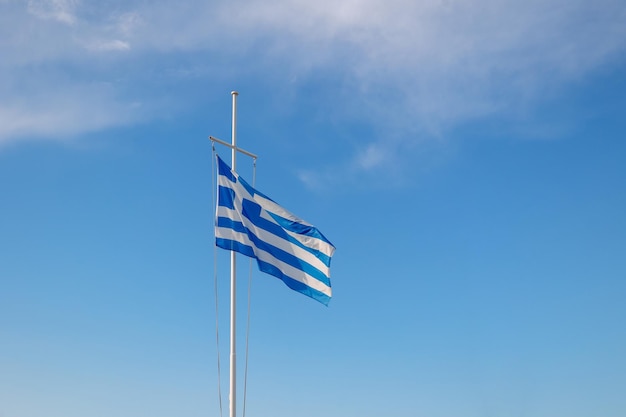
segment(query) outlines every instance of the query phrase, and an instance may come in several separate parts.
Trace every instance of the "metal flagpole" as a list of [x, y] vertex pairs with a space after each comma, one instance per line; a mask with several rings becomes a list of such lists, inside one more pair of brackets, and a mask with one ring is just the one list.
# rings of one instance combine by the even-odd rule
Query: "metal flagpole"
[[[236, 417], [236, 323], [236, 252], [231, 250], [231, 294], [230, 304], [231, 308], [230, 315], [230, 372], [229, 417]], [[238, 91], [232, 91], [232, 132], [231, 143], [219, 139], [209, 135], [210, 140], [231, 148], [231, 167], [234, 172], [236, 169], [236, 157], [238, 151], [256, 160], [258, 156], [237, 147], [236, 138], [237, 134], [236, 125], [236, 106]]]
[[[233, 249], [231, 252], [231, 298], [230, 303], [231, 307], [230, 316], [230, 388], [229, 401], [230, 417], [236, 417], [236, 253]], [[231, 152], [231, 167], [236, 172], [236, 156], [237, 152], [236, 141], [236, 106], [238, 91], [232, 91], [232, 132], [231, 143], [232, 147]]]

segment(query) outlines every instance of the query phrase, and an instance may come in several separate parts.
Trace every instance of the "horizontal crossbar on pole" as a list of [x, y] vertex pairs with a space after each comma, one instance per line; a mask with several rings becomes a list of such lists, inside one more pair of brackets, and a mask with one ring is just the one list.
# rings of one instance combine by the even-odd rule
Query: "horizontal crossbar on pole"
[[216, 142], [242, 153], [254, 159], [258, 159], [257, 155], [254, 154], [244, 150], [238, 147], [236, 147], [229, 143], [214, 137], [210, 136], [209, 135], [209, 139], [214, 142]]

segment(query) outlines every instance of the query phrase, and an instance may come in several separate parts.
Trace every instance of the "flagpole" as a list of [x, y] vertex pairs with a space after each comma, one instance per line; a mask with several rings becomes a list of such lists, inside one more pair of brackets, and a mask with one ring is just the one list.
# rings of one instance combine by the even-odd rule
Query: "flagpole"
[[[230, 304], [231, 308], [230, 315], [230, 390], [229, 401], [230, 417], [236, 417], [236, 252], [231, 250], [231, 295]], [[236, 170], [236, 156], [237, 152], [236, 141], [236, 106], [238, 91], [232, 91], [232, 111], [231, 164], [233, 170]]]

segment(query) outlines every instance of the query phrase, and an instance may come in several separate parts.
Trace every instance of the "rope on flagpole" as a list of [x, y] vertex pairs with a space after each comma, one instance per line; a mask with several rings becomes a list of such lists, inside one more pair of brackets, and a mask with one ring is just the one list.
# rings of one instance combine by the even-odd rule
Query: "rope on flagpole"
[[[223, 417], [222, 397], [221, 388], [221, 365], [219, 339], [219, 313], [218, 292], [217, 255], [217, 246], [213, 244], [214, 248], [214, 282], [215, 304], [216, 335], [217, 368], [218, 380], [218, 393], [220, 417]], [[215, 163], [216, 159], [216, 152], [214, 143], [212, 143], [212, 154], [213, 154], [211, 167], [212, 175], [212, 207], [216, 207], [216, 194], [217, 190], [216, 171]]]
[[[253, 261], [251, 257], [249, 261], [250, 268], [249, 268], [248, 291], [247, 317], [246, 330], [245, 355], [244, 377], [243, 398], [243, 412], [242, 417], [246, 416], [247, 383], [248, 373], [249, 344], [250, 326], [251, 297], [252, 274], [253, 268]], [[256, 185], [256, 158], [253, 158], [253, 168], [252, 187], [254, 188]]]

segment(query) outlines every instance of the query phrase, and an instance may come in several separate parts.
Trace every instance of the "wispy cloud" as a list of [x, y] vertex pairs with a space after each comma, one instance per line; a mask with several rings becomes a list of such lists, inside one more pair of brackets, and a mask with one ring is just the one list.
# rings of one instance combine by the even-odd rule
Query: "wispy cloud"
[[[0, 4], [0, 56], [0, 145], [35, 138], [55, 140], [67, 140], [83, 133], [143, 120], [145, 109], [137, 104], [142, 97], [125, 97], [123, 88], [117, 80], [120, 76], [112, 72], [114, 61], [95, 61], [98, 54], [107, 54], [130, 51], [132, 44], [127, 40], [135, 21], [130, 14], [115, 15], [111, 13], [101, 17], [93, 17], [95, 12], [76, 0], [30, 0], [26, 2], [8, 1]], [[113, 54], [110, 59], [116, 60], [119, 54]]]
[[[126, 102], [117, 98], [114, 90], [109, 85], [97, 85], [79, 84], [74, 86], [62, 88], [53, 91], [49, 90], [42, 93], [32, 93], [29, 98], [24, 100], [16, 99], [9, 105], [0, 104], [0, 147], [21, 140], [31, 140], [35, 137], [59, 141], [70, 141], [78, 134], [88, 131], [93, 131], [104, 128], [123, 125], [141, 120], [146, 109], [139, 103]], [[89, 97], [89, 104], [86, 106], [85, 97]]]
[[[222, 70], [224, 66], [284, 88], [300, 88], [323, 74], [332, 74], [333, 80], [323, 92], [328, 113], [371, 126], [373, 130], [386, 131], [384, 139], [373, 140], [353, 156], [355, 170], [374, 170], [417, 138], [438, 137], [461, 123], [520, 111], [559, 89], [617, 60], [626, 50], [626, 3], [616, 0], [530, 0], [525, 2], [485, 0], [374, 0], [306, 1], [302, 0], [185, 2], [158, 0], [149, 3], [136, 1], [79, 2], [75, 0], [30, 0], [25, 4], [13, 1], [1, 3], [0, 26], [3, 82], [0, 87], [0, 107], [22, 114], [23, 128], [4, 129], [5, 139], [15, 134], [28, 135], [28, 120], [37, 120], [35, 111], [27, 118], [30, 106], [15, 106], [15, 99], [28, 100], [10, 86], [28, 84], [29, 71], [44, 67], [69, 66], [86, 75], [98, 63], [95, 79], [67, 81], [68, 85], [87, 87], [94, 82], [106, 83], [119, 76], [118, 63], [128, 66], [127, 79], [145, 80], [145, 65], [135, 59], [147, 55], [166, 63], [184, 54], [185, 64], [178, 62], [163, 71], [164, 76], [187, 72], [184, 67]], [[115, 125], [118, 117], [129, 124], [129, 120], [110, 105], [103, 105], [103, 111], [111, 111], [101, 121], [83, 125], [85, 130]], [[59, 136], [59, 125], [51, 124], [31, 130], [31, 134]], [[77, 95], [64, 109], [57, 104], [46, 111], [63, 113], [79, 108]], [[128, 102], [142, 101], [141, 90]], [[219, 56], [221, 62], [211, 65], [210, 56]], [[45, 78], [44, 70], [36, 74]]]
[[71, 25], [76, 22], [76, 18], [74, 14], [76, 8], [78, 4], [78, 0], [28, 0], [27, 5], [27, 9], [29, 13], [41, 19], [52, 19], [67, 24]]
[[127, 51], [131, 49], [131, 48], [129, 43], [118, 39], [113, 40], [99, 40], [91, 42], [86, 44], [86, 48], [93, 51]]
[[[407, 146], [426, 137], [438, 137], [464, 123], [496, 117], [528, 114], [528, 109], [559, 94], [562, 90], [619, 59], [626, 50], [626, 3], [614, 1], [589, 2], [560, 0], [519, 2], [482, 0], [476, 1], [367, 1], [319, 2], [282, 1], [280, 9], [263, 2], [253, 2], [237, 19], [237, 33], [273, 33], [270, 52], [276, 54], [272, 59], [286, 64], [301, 77], [323, 71], [345, 74], [344, 85], [349, 86], [331, 100], [329, 112], [340, 113], [347, 107], [355, 109], [345, 116], [370, 125], [381, 133], [378, 140], [357, 151], [351, 165], [344, 162], [301, 175], [304, 181], [311, 184], [326, 184], [338, 170], [359, 174], [379, 170], [381, 160], [398, 160]], [[345, 102], [358, 104], [346, 107]]]

